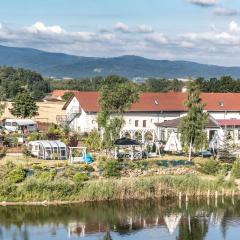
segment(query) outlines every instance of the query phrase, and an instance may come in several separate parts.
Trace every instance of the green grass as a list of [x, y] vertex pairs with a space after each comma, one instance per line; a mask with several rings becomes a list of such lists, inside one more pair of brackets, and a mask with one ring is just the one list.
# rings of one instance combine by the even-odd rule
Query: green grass
[[179, 192], [190, 197], [203, 196], [203, 197], [207, 196], [209, 190], [212, 196], [217, 191], [221, 194], [222, 189], [225, 188], [225, 193], [230, 195], [235, 186], [233, 182], [210, 180], [204, 180], [196, 176], [191, 175], [187, 176], [158, 176], [123, 179], [114, 179], [92, 180], [80, 183], [76, 183], [65, 180], [58, 180], [50, 181], [33, 177], [29, 177], [20, 184], [0, 183], [0, 200], [4, 201], [77, 201], [81, 202], [90, 201], [120, 200], [137, 199], [142, 200], [152, 198], [173, 198], [177, 197]]

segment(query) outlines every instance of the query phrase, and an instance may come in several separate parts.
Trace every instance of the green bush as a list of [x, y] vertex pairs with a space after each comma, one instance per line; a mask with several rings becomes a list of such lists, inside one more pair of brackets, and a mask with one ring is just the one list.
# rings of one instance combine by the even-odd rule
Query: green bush
[[200, 163], [199, 169], [198, 170], [203, 173], [210, 175], [215, 175], [217, 174], [219, 169], [218, 170], [219, 163], [216, 161], [212, 159], [208, 159], [208, 160], [203, 161], [205, 162]]
[[220, 165], [219, 163], [219, 168], [218, 173], [221, 175], [225, 176], [229, 173], [227, 172], [230, 172], [232, 168], [232, 164], [226, 163], [221, 163]]
[[57, 173], [58, 172], [54, 169], [53, 169], [49, 171], [40, 171], [42, 170], [36, 171], [35, 177], [36, 176], [37, 179], [42, 180], [50, 181], [54, 180], [55, 177]]
[[90, 165], [88, 164], [84, 164], [80, 166], [80, 171], [93, 172], [94, 172], [94, 168]]
[[236, 178], [240, 178], [240, 161], [238, 160], [239, 161], [235, 161], [233, 164], [231, 172], [232, 177]]
[[24, 180], [26, 177], [26, 172], [23, 168], [19, 167], [15, 169], [14, 169], [7, 174], [7, 180], [11, 183], [19, 183], [23, 181], [24, 181]]
[[121, 166], [117, 160], [109, 160], [104, 163], [102, 168], [103, 172], [103, 176], [108, 177], [120, 177], [121, 175], [121, 168], [122, 170]]
[[82, 173], [77, 173], [73, 176], [72, 180], [76, 183], [80, 183], [88, 180], [89, 179], [87, 175], [88, 174]]

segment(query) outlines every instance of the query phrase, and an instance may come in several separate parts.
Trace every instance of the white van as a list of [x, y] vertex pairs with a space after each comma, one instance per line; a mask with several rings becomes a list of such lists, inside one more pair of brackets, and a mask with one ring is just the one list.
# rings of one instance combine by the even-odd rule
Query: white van
[[9, 132], [24, 131], [32, 132], [37, 131], [37, 123], [30, 119], [6, 119], [4, 123], [4, 126]]

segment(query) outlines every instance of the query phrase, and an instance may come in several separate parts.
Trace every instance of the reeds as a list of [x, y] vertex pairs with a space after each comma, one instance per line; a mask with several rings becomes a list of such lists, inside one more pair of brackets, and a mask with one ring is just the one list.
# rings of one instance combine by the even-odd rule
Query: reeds
[[186, 175], [184, 176], [157, 176], [121, 179], [113, 179], [93, 180], [82, 183], [74, 183], [69, 181], [53, 180], [55, 181], [40, 180], [33, 177], [30, 177], [21, 184], [1, 184], [0, 189], [0, 200], [3, 201], [77, 201], [81, 202], [90, 201], [94, 201], [127, 200], [134, 199], [138, 200], [162, 198], [179, 198], [179, 196], [189, 198], [214, 197], [217, 191], [218, 196], [231, 196], [233, 193], [238, 195], [234, 182], [203, 179], [199, 177], [191, 175]]

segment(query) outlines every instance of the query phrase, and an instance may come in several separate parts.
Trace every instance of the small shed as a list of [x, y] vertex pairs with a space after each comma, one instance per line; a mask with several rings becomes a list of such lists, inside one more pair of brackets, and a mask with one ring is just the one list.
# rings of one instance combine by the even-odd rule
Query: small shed
[[142, 159], [143, 155], [142, 146], [137, 140], [130, 139], [128, 138], [120, 138], [122, 139], [118, 139], [114, 142], [115, 148], [115, 150], [114, 155], [115, 159], [119, 158], [132, 159], [130, 160], [138, 159]]
[[63, 142], [59, 141], [52, 141], [44, 140], [40, 140], [38, 141], [32, 141], [28, 143], [28, 148], [32, 155], [39, 158], [47, 160], [66, 160], [68, 157], [68, 151], [67, 147]]

